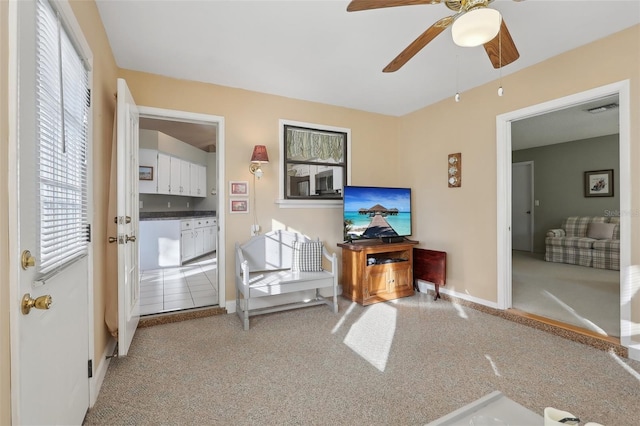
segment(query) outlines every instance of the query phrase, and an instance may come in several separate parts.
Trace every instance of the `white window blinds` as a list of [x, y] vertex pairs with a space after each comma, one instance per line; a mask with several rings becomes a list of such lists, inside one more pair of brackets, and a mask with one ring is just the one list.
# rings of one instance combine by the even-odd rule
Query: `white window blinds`
[[46, 0], [39, 0], [37, 8], [36, 107], [38, 192], [37, 199], [39, 218], [39, 273], [44, 274], [61, 268], [69, 262], [87, 253], [88, 244], [87, 191], [87, 157], [89, 100], [88, 73], [74, 46], [71, 42], [59, 18]]

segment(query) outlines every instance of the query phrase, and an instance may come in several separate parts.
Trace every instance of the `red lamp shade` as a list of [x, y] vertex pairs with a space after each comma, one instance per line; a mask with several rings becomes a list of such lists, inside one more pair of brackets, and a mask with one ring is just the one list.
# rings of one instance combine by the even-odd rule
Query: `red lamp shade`
[[269, 161], [266, 146], [262, 145], [255, 145], [251, 159], [251, 162], [258, 163], [268, 163]]

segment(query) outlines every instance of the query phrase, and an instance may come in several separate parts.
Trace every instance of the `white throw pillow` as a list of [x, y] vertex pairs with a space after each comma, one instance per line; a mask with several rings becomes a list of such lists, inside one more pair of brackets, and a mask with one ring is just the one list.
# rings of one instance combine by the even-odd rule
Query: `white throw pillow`
[[600, 239], [612, 239], [613, 235], [614, 229], [616, 225], [611, 223], [605, 223], [593, 222], [588, 224], [587, 233], [587, 238]]
[[316, 242], [302, 242], [294, 241], [293, 244], [292, 271], [309, 272], [317, 272], [322, 271], [322, 259], [323, 243], [318, 241]]

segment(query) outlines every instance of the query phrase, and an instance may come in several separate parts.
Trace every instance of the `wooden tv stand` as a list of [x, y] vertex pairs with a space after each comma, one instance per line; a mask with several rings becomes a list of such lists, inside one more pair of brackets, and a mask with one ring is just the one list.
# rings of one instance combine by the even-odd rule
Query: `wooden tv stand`
[[375, 240], [366, 242], [340, 243], [337, 245], [342, 248], [342, 296], [363, 305], [371, 304], [413, 295], [413, 248], [418, 242], [409, 240], [399, 243], [384, 243]]

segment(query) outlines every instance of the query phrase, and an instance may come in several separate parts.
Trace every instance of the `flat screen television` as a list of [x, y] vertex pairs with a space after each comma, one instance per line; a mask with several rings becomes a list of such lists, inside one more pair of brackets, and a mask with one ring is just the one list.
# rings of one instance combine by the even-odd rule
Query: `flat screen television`
[[343, 191], [343, 199], [344, 203], [343, 212], [344, 234], [345, 241], [352, 241], [362, 239], [379, 239], [385, 242], [394, 242], [401, 241], [412, 233], [411, 222], [411, 188], [403, 188], [358, 186], [344, 186]]

